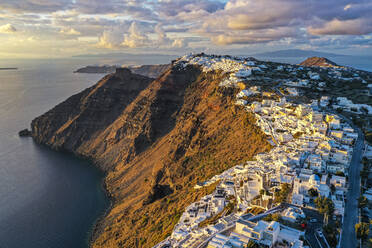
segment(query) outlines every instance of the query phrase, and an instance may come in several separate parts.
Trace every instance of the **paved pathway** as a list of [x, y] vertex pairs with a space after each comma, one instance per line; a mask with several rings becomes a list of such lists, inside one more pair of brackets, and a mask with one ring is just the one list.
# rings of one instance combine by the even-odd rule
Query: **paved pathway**
[[[355, 225], [358, 221], [358, 199], [360, 195], [360, 175], [362, 152], [364, 145], [364, 138], [361, 130], [353, 125], [353, 128], [358, 131], [358, 138], [355, 143], [353, 154], [349, 170], [349, 188], [347, 194], [347, 200], [345, 208], [345, 213], [343, 225], [342, 230], [342, 235], [340, 247], [343, 248], [354, 248], [358, 247], [355, 231]], [[351, 124], [346, 118], [343, 119], [347, 120]]]

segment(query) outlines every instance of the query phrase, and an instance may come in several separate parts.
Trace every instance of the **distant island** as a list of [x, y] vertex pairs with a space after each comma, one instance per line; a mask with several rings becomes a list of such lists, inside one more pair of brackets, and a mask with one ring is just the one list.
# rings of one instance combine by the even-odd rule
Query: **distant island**
[[14, 67], [11, 67], [7, 68], [0, 68], [0, 70], [17, 70], [19, 69]]
[[[152, 78], [156, 78], [160, 75], [170, 67], [170, 64], [161, 64], [157, 65], [150, 65], [132, 66], [126, 67], [132, 71], [133, 73]], [[109, 66], [111, 65], [106, 65], [102, 66], [88, 66], [81, 68], [77, 69], [74, 73], [106, 73], [106, 74], [115, 72], [117, 68], [121, 67], [116, 65]]]
[[80, 68], [73, 72], [75, 73], [111, 73], [115, 72], [115, 71], [118, 66], [111, 66], [106, 65], [102, 66], [88, 66], [81, 68]]

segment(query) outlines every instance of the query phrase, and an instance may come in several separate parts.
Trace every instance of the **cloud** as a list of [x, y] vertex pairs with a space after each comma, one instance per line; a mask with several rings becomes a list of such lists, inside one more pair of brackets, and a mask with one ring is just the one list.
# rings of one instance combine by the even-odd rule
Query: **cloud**
[[185, 39], [180, 38], [176, 38], [172, 43], [172, 47], [177, 48], [183, 48], [187, 46], [187, 44], [185, 40]]
[[219, 1], [205, 0], [202, 1], [198, 0], [159, 0], [155, 5], [154, 3], [154, 8], [161, 16], [166, 17], [176, 17], [185, 13], [192, 13], [197, 11], [201, 11], [204, 13], [213, 13], [220, 9], [224, 9], [223, 8], [225, 4]]
[[208, 37], [216, 44], [222, 45], [239, 44], [267, 43], [291, 39], [312, 39], [314, 35], [357, 35], [368, 34], [372, 32], [372, 16], [368, 13], [372, 13], [372, 5], [371, 1], [361, 0], [357, 1], [335, 0], [329, 0], [325, 1], [319, 0], [308, 1], [286, 0], [229, 0], [223, 8], [208, 14], [195, 23], [195, 25], [190, 30], [202, 36]]
[[333, 20], [325, 23], [320, 27], [309, 27], [308, 30], [309, 33], [315, 35], [361, 35], [368, 34], [372, 32], [372, 20], [362, 19], [347, 20], [343, 20], [333, 19]]
[[167, 34], [160, 23], [150, 28], [144, 24], [140, 24], [136, 22], [132, 22], [126, 30], [122, 31], [122, 28], [117, 28], [109, 30], [105, 30], [102, 34], [98, 39], [97, 46], [101, 48], [113, 49], [126, 48], [172, 48], [170, 47], [178, 48], [182, 48], [186, 47], [188, 43], [184, 39], [178, 38], [173, 39], [169, 38]]
[[140, 30], [137, 26], [136, 22], [132, 22], [127, 34], [124, 35], [124, 39], [122, 43], [121, 42], [121, 46], [132, 48], [142, 47], [145, 46], [150, 43], [150, 41], [147, 35]]
[[91, 14], [95, 15], [100, 14], [117, 14], [121, 16], [129, 16], [133, 18], [150, 19], [154, 19], [155, 17], [152, 10], [145, 6], [146, 0], [104, 0], [106, 1], [100, 0], [77, 0], [71, 5], [71, 9], [74, 9], [81, 13], [86, 14]]
[[8, 34], [17, 32], [17, 29], [13, 26], [10, 24], [6, 24], [1, 26], [0, 27], [0, 33], [4, 34]]
[[121, 41], [122, 43], [122, 38], [117, 36], [119, 35], [117, 33], [115, 30], [107, 30], [103, 31], [102, 35], [98, 37], [98, 43], [95, 45], [99, 48], [115, 49], [119, 48]]
[[169, 43], [170, 41], [170, 40], [167, 36], [166, 32], [163, 29], [161, 24], [160, 23], [155, 26], [154, 30], [158, 37], [158, 43], [161, 44]]
[[[327, 41], [337, 47], [344, 40], [348, 46], [355, 46], [360, 44], [369, 45], [368, 38], [360, 39], [360, 36], [372, 34], [372, 0], [313, 0], [309, 1], [287, 0], [129, 0], [0, 0], [0, 33], [9, 33], [17, 31], [14, 26], [21, 30], [20, 36], [33, 36], [51, 40], [55, 39], [66, 40], [77, 45], [94, 43], [98, 48], [113, 49], [136, 49], [147, 50], [161, 49], [171, 51], [184, 51], [201, 47], [217, 50], [235, 48], [244, 46], [255, 47], [255, 44], [265, 44], [269, 46], [282, 45], [300, 46], [315, 44], [325, 46]], [[14, 30], [7, 26], [10, 19]]]
[[81, 33], [73, 28], [62, 28], [59, 33], [66, 35], [80, 35]]
[[51, 0], [1, 0], [0, 5], [0, 9], [8, 10], [12, 12], [19, 13], [25, 12], [36, 13], [42, 13], [53, 12], [59, 10], [67, 9], [72, 2], [71, 0], [57, 0], [59, 1]]
[[351, 8], [351, 4], [347, 4], [344, 8], [345, 12], [346, 11]]
[[215, 43], [220, 45], [241, 44], [249, 44], [262, 43], [266, 43], [282, 39], [288, 37], [296, 37], [296, 30], [291, 28], [283, 27], [279, 28], [273, 29], [257, 30], [243, 33], [237, 36], [235, 32], [224, 33], [217, 36], [211, 36], [211, 40]]

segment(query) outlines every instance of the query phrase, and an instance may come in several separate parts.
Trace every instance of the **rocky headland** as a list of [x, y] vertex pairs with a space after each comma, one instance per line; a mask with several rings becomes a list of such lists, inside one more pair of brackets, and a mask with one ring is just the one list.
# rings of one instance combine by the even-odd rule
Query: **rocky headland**
[[107, 75], [95, 85], [71, 97], [41, 116], [32, 121], [32, 135], [35, 141], [49, 146], [54, 149], [68, 151], [91, 160], [106, 172], [105, 183], [107, 190], [113, 201], [113, 206], [107, 214], [99, 223], [93, 236], [92, 247], [151, 247], [169, 235], [177, 222], [185, 207], [211, 190], [207, 189], [195, 190], [194, 185], [240, 162], [252, 158], [255, 154], [268, 150], [270, 146], [260, 129], [255, 126], [255, 118], [240, 106], [235, 106], [232, 102], [238, 89], [219, 87], [220, 82], [227, 76], [221, 72], [204, 73], [198, 65], [181, 66], [173, 64], [159, 77], [155, 80], [133, 73], [127, 69], [117, 69], [115, 73]]

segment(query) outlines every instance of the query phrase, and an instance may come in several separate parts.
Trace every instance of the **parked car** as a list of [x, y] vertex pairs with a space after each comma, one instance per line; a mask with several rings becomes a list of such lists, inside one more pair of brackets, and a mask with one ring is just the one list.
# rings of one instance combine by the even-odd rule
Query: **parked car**
[[310, 220], [310, 223], [316, 223], [318, 220], [314, 218]]

